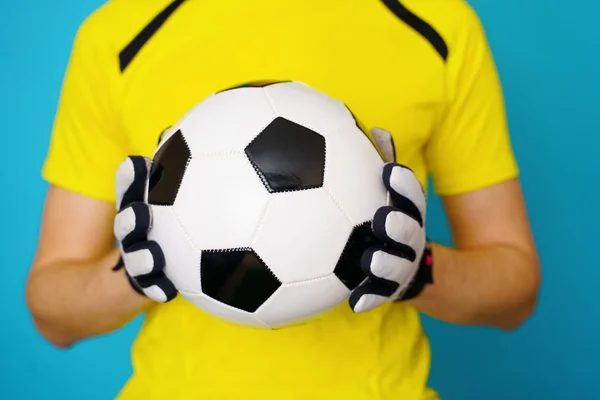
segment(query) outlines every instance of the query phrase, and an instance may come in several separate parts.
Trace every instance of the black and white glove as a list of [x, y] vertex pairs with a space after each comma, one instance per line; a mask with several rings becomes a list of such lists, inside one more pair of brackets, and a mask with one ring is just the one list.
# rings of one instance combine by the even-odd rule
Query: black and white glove
[[[426, 197], [422, 186], [412, 170], [405, 166], [389, 161], [383, 168], [382, 179], [391, 199], [392, 206], [383, 206], [376, 211], [372, 224], [373, 233], [381, 243], [366, 250], [361, 257], [361, 267], [368, 278], [351, 293], [349, 302], [353, 312], [363, 312], [371, 310], [389, 301], [407, 300], [415, 297], [422, 291], [426, 284], [432, 283], [432, 258], [425, 231]], [[387, 160], [395, 161], [393, 142], [389, 133], [380, 129], [373, 129], [372, 135]]]
[[165, 258], [160, 246], [154, 241], [149, 241], [147, 235], [152, 226], [152, 209], [145, 201], [146, 189], [152, 160], [148, 158], [137, 156], [130, 156], [119, 166], [116, 176], [116, 201], [118, 214], [116, 215], [114, 223], [114, 234], [119, 242], [121, 253], [121, 258], [114, 270], [119, 270], [124, 267], [132, 287], [139, 293], [159, 302], [167, 302], [176, 297], [177, 291], [173, 284], [164, 274]]

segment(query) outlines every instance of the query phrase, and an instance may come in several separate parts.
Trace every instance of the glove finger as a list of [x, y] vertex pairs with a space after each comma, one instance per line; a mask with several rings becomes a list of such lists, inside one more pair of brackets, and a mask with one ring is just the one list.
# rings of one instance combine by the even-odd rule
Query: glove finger
[[379, 128], [371, 128], [371, 134], [375, 142], [379, 148], [384, 157], [387, 162], [395, 162], [396, 157], [395, 152], [395, 148], [392, 135], [387, 131], [383, 129]]
[[116, 177], [116, 199], [117, 211], [120, 211], [134, 202], [139, 202], [144, 201], [151, 160], [148, 158], [140, 156], [130, 156], [118, 166]]
[[147, 241], [145, 242], [138, 242], [128, 248], [124, 249], [122, 256], [124, 261], [126, 271], [131, 277], [137, 280], [139, 276], [153, 275], [161, 273], [165, 266], [165, 258], [161, 248], [155, 241]]
[[163, 130], [159, 136], [158, 140], [157, 145], [160, 145], [171, 133], [171, 125]]
[[407, 215], [411, 216], [414, 220], [418, 221], [422, 228], [425, 222], [426, 206], [426, 198], [421, 184], [412, 170], [405, 166], [398, 164], [389, 163], [384, 166], [382, 175], [383, 183], [389, 192], [395, 206]]
[[173, 283], [167, 278], [163, 272], [160, 272], [149, 276], [140, 276], [135, 278], [136, 282], [141, 288], [144, 294], [151, 299], [158, 302], [168, 302], [172, 300], [177, 296], [178, 292]]
[[366, 275], [370, 277], [384, 282], [389, 286], [403, 289], [410, 284], [416, 272], [415, 264], [392, 250], [381, 247], [371, 247], [364, 252], [361, 261], [361, 268]]
[[135, 202], [122, 210], [116, 215], [113, 229], [116, 239], [121, 242], [122, 248], [127, 249], [137, 242], [145, 241], [148, 232], [152, 224], [152, 215], [150, 206], [145, 203], [139, 202]]
[[374, 235], [383, 241], [388, 243], [394, 247], [396, 254], [414, 262], [417, 255], [422, 253], [425, 247], [426, 242], [425, 231], [418, 222], [410, 216], [406, 214], [401, 210], [389, 206], [385, 206], [377, 209], [372, 223]]
[[351, 292], [349, 299], [349, 304], [352, 310], [357, 313], [371, 310], [383, 304], [391, 298], [398, 290], [398, 286], [388, 283], [384, 281], [371, 278], [368, 279]]

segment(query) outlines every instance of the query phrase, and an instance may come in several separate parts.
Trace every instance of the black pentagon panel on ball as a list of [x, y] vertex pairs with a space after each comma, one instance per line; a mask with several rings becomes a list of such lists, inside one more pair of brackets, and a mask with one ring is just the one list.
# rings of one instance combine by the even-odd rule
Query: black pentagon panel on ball
[[266, 80], [263, 80], [259, 81], [253, 81], [242, 84], [227, 88], [216, 93], [221, 93], [227, 91], [240, 88], [251, 87], [264, 87], [280, 83], [291, 82], [289, 81], [288, 81]]
[[360, 266], [361, 258], [366, 249], [376, 245], [380, 244], [378, 240], [374, 235], [371, 226], [371, 221], [355, 226], [349, 237], [348, 241], [334, 270], [334, 273], [350, 291], [354, 289], [367, 277]]
[[248, 248], [241, 249], [219, 250], [202, 250], [201, 265], [200, 269], [202, 292], [214, 299], [229, 306], [249, 312], [254, 312], [280, 287], [281, 283], [252, 249]]
[[303, 190], [322, 187], [324, 177], [326, 150], [325, 138], [313, 130], [281, 117], [277, 117], [246, 147], [245, 152], [269, 192], [281, 192]]
[[180, 130], [178, 130], [166, 140], [154, 156], [149, 178], [148, 195], [148, 200], [149, 204], [158, 205], [173, 205], [175, 201], [176, 197], [188, 164], [191, 158], [191, 152]]

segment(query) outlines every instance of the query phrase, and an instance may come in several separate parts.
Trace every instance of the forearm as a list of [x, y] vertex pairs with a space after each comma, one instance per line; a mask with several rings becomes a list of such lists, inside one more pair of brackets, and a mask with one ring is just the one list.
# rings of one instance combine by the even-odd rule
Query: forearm
[[48, 265], [33, 271], [30, 276], [27, 287], [27, 301], [37, 328], [50, 342], [60, 347], [67, 347], [79, 340], [113, 331], [131, 320], [148, 305], [149, 301], [132, 290], [123, 270], [116, 272], [111, 270], [119, 258], [116, 249], [98, 261], [90, 262], [65, 262], [58, 265]]
[[457, 324], [494, 326], [506, 330], [516, 328], [529, 317], [535, 306], [539, 281], [539, 272], [537, 260], [516, 248], [506, 245], [497, 245], [471, 250], [457, 250], [434, 244], [432, 248], [434, 261], [433, 276], [434, 283], [430, 285], [416, 298], [410, 301], [417, 309], [438, 319]]

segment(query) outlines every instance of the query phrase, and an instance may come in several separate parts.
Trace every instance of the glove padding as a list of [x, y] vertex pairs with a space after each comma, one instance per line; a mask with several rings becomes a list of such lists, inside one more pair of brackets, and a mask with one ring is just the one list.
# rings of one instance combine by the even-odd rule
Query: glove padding
[[145, 201], [146, 186], [148, 181], [151, 163], [150, 159], [139, 156], [129, 156], [118, 168], [116, 178], [117, 213], [114, 223], [114, 233], [120, 245], [121, 259], [115, 270], [119, 269], [124, 266], [133, 288], [140, 293], [158, 302], [168, 302], [177, 296], [177, 291], [174, 285], [164, 274], [165, 260], [164, 254], [157, 242], [148, 240], [147, 235], [152, 226], [152, 209]]
[[[366, 280], [351, 292], [349, 303], [354, 312], [363, 312], [371, 310], [389, 301], [405, 300], [417, 296], [426, 284], [432, 282], [431, 266], [432, 262], [425, 231], [426, 199], [422, 186], [412, 170], [400, 164], [389, 162], [383, 168], [382, 179], [391, 199], [392, 206], [383, 206], [376, 211], [372, 224], [373, 233], [382, 243], [368, 249], [362, 254], [361, 267], [367, 276]], [[395, 159], [390, 134], [382, 130], [373, 130], [372, 134], [387, 160]]]

